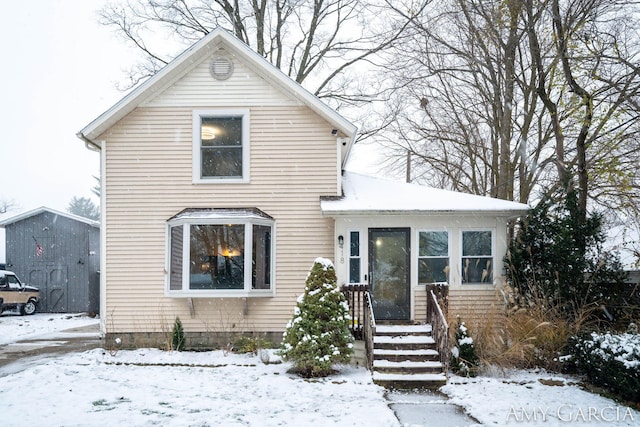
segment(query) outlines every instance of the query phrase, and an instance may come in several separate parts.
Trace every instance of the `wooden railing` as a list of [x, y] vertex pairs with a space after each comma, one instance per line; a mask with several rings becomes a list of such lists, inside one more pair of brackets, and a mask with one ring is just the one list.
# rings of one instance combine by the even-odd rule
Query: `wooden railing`
[[343, 285], [342, 290], [348, 302], [351, 319], [350, 328], [356, 340], [362, 340], [363, 336], [365, 313], [365, 295], [368, 294], [368, 284], [364, 283], [351, 283], [349, 284]]
[[365, 303], [364, 308], [364, 319], [363, 338], [365, 341], [367, 364], [368, 369], [372, 371], [373, 365], [374, 339], [376, 332], [376, 324], [371, 297], [371, 293], [367, 290], [364, 295], [364, 299]]
[[351, 318], [350, 328], [354, 336], [357, 340], [363, 340], [365, 344], [367, 367], [371, 370], [373, 362], [373, 342], [375, 334], [376, 324], [373, 309], [371, 296], [368, 284], [364, 283], [352, 283], [343, 286], [342, 290], [348, 302]]
[[448, 307], [448, 288], [447, 284], [434, 283], [426, 286], [427, 296], [427, 323], [432, 325], [432, 335], [436, 343], [437, 349], [439, 353], [440, 359], [444, 371], [448, 376], [448, 371], [451, 354], [449, 342], [449, 328], [445, 314]]

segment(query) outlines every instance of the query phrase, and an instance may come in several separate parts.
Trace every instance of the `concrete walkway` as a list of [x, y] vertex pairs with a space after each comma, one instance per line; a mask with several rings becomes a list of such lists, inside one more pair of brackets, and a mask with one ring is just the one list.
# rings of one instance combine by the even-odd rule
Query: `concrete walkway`
[[[392, 390], [385, 392], [385, 397], [389, 403], [389, 407], [393, 410], [402, 426], [411, 427], [463, 427], [480, 425], [477, 421], [466, 415], [460, 407], [450, 403], [446, 395], [432, 390]], [[356, 366], [366, 366], [366, 352], [363, 340], [354, 342], [354, 355], [351, 362]]]
[[413, 427], [463, 427], [480, 425], [477, 421], [465, 414], [462, 409], [456, 405], [450, 403], [447, 397], [441, 393], [429, 390], [403, 391], [388, 391], [385, 396], [389, 402], [389, 406], [393, 410], [402, 426]]

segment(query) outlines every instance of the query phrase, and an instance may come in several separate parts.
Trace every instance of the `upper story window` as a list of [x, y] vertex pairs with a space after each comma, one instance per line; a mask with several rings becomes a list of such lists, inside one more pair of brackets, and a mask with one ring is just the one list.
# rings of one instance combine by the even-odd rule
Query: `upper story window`
[[195, 183], [216, 182], [249, 182], [249, 110], [195, 110], [193, 114], [193, 179]]
[[449, 235], [447, 231], [419, 231], [419, 238], [418, 267], [418, 279], [419, 283], [425, 283], [448, 282], [450, 269], [449, 262]]
[[461, 261], [462, 275], [462, 284], [468, 284], [493, 283], [493, 234], [491, 230], [477, 230], [472, 231], [462, 231], [462, 257]]
[[168, 245], [168, 273], [168, 295], [193, 297], [244, 296], [273, 296], [273, 280], [274, 250], [273, 235], [274, 221], [271, 217], [256, 209], [188, 209], [169, 220]]

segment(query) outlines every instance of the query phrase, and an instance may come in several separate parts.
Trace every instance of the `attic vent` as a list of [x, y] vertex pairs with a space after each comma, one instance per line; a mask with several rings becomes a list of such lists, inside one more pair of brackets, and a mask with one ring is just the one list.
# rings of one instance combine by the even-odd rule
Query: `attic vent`
[[211, 61], [209, 68], [211, 74], [214, 79], [219, 80], [225, 80], [229, 78], [233, 72], [234, 67], [231, 59], [226, 56], [215, 56]]

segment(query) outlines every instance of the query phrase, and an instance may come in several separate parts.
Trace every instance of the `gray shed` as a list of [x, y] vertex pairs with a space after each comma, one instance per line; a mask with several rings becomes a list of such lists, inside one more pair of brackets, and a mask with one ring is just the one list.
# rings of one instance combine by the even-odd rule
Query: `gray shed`
[[90, 312], [99, 313], [100, 226], [100, 222], [42, 207], [0, 221], [0, 228], [6, 229], [6, 269], [15, 272], [22, 281], [40, 288], [41, 294], [40, 312], [65, 313]]

